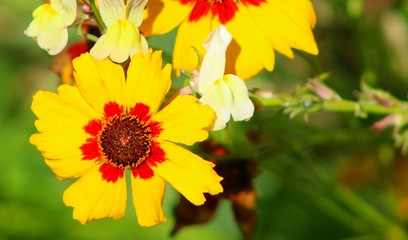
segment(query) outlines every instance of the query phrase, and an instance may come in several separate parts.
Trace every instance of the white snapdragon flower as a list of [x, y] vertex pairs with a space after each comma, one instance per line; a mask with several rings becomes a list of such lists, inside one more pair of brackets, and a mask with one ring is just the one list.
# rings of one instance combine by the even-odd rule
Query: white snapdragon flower
[[126, 5], [124, 0], [99, 0], [99, 12], [107, 28], [106, 32], [101, 36], [90, 51], [90, 54], [97, 59], [101, 60], [109, 56], [113, 62], [121, 63], [125, 61], [130, 57], [140, 52], [144, 53], [148, 53], [148, 45], [146, 40], [140, 33], [138, 28], [143, 20], [143, 14], [147, 1], [148, 0], [127, 0]]
[[248, 90], [244, 81], [238, 77], [232, 74], [224, 75], [226, 58], [225, 54], [228, 46], [231, 41], [231, 35], [223, 25], [221, 25], [213, 30], [203, 45], [207, 52], [203, 60], [197, 82], [195, 87], [197, 92], [201, 94], [200, 103], [209, 105], [216, 112], [216, 119], [212, 130], [219, 130], [225, 128], [226, 124], [230, 119], [231, 115], [234, 121], [240, 121], [250, 119], [254, 112], [254, 106], [248, 95]]
[[26, 35], [35, 39], [40, 47], [46, 50], [50, 55], [55, 55], [61, 52], [68, 42], [68, 32], [67, 27], [71, 25], [75, 20], [77, 12], [77, 4], [76, 0], [51, 0], [49, 4], [43, 4], [33, 11], [33, 20], [25, 31]]

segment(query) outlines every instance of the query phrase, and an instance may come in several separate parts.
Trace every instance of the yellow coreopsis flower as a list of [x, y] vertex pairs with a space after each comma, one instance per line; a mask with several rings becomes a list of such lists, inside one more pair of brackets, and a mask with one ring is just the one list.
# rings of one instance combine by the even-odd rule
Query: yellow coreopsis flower
[[49, 4], [44, 4], [35, 9], [33, 13], [34, 18], [25, 31], [26, 35], [35, 39], [40, 47], [46, 50], [49, 54], [54, 55], [62, 51], [68, 41], [68, 34], [67, 27], [73, 23], [76, 17], [77, 9], [77, 4], [76, 0], [51, 0]]
[[227, 60], [226, 72], [235, 74], [243, 79], [247, 79], [258, 73], [264, 68], [270, 71], [274, 68], [274, 49], [292, 59], [294, 56], [291, 48], [302, 50], [312, 54], [317, 54], [318, 50], [311, 29], [315, 24], [315, 14], [310, 0], [225, 0], [221, 1], [207, 0], [148, 0], [146, 17], [142, 24], [141, 29], [145, 36], [166, 33], [180, 25], [178, 30], [174, 49], [173, 62], [175, 68], [190, 71], [198, 65], [199, 61], [195, 49], [198, 49], [202, 54], [206, 53], [201, 43], [207, 38], [209, 32], [222, 23], [234, 37], [227, 51]]
[[84, 54], [73, 61], [77, 86], [63, 85], [58, 88], [58, 94], [42, 91], [35, 94], [31, 108], [38, 118], [35, 124], [39, 132], [31, 136], [30, 141], [42, 152], [46, 163], [59, 178], [80, 178], [65, 191], [63, 198], [65, 204], [74, 207], [73, 217], [83, 223], [93, 219], [109, 217], [117, 219], [125, 214], [127, 191], [125, 172], [130, 173], [133, 200], [139, 224], [143, 226], [151, 226], [166, 220], [162, 210], [162, 202], [165, 189], [165, 180], [194, 204], [199, 205], [205, 202], [204, 193], [217, 194], [222, 192], [221, 179], [213, 169], [214, 164], [204, 160], [176, 143], [191, 145], [208, 137], [207, 129], [212, 123], [215, 114], [209, 107], [200, 105], [195, 97], [188, 95], [180, 95], [161, 110], [158, 110], [171, 84], [170, 76], [171, 66], [167, 65], [162, 69], [161, 51], [145, 54], [138, 54], [133, 57], [126, 74], [121, 66], [106, 59], [102, 61], [96, 60], [88, 54]]
[[109, 56], [113, 62], [121, 63], [125, 61], [130, 57], [138, 53], [148, 53], [148, 45], [145, 38], [140, 33], [138, 28], [143, 20], [143, 12], [146, 6], [147, 0], [127, 0], [126, 5], [124, 0], [99, 0], [99, 12], [107, 28], [106, 33], [101, 36], [90, 51], [90, 54], [99, 60], [101, 60]]
[[243, 80], [232, 74], [228, 74], [224, 76], [226, 58], [225, 56], [226, 50], [231, 41], [231, 36], [227, 30], [222, 24], [210, 33], [208, 38], [203, 45], [206, 50], [206, 54], [203, 60], [195, 89], [201, 94], [200, 102], [203, 104], [208, 104], [216, 113], [216, 119], [212, 130], [219, 130], [225, 128], [226, 124], [230, 119], [230, 114], [235, 121], [240, 121], [250, 119], [254, 112], [254, 106], [248, 95], [248, 90]]

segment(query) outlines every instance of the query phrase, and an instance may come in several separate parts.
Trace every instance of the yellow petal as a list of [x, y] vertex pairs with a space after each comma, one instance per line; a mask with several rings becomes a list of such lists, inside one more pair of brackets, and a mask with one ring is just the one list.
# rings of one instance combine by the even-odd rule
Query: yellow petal
[[191, 202], [196, 205], [202, 205], [205, 201], [204, 193], [209, 193], [213, 195], [223, 192], [220, 182], [223, 179], [213, 170], [214, 164], [204, 160], [200, 157], [185, 149], [172, 143], [164, 142], [160, 144], [166, 155], [166, 161], [159, 163], [156, 167], [152, 166], [154, 173], [165, 179], [167, 181], [178, 191]]
[[269, 38], [274, 48], [281, 53], [291, 58], [294, 57], [291, 48], [294, 48], [305, 51], [312, 54], [317, 54], [318, 52], [317, 46], [314, 40], [312, 29], [315, 23], [315, 14], [311, 2], [307, 0], [300, 1], [268, 1], [267, 3], [261, 4], [261, 7], [249, 6], [247, 9], [249, 13], [253, 18], [255, 22]]
[[264, 68], [270, 71], [273, 70], [274, 64], [274, 54], [272, 46], [269, 40], [260, 27], [256, 25], [252, 17], [248, 12], [246, 7], [239, 3], [239, 10], [235, 12], [234, 18], [226, 24], [226, 27], [233, 37], [234, 40], [230, 45], [227, 51], [227, 60], [226, 73], [232, 73], [245, 80], [252, 77], [260, 72]]
[[130, 63], [127, 73], [127, 85], [126, 92], [128, 100], [128, 106], [132, 107], [137, 103], [143, 103], [150, 107], [151, 113], [156, 113], [170, 87], [171, 83], [170, 75], [171, 71], [171, 65], [166, 65], [162, 70], [162, 62], [161, 51], [156, 51], [145, 55], [139, 54], [135, 55]]
[[73, 218], [84, 224], [91, 220], [96, 219], [108, 218], [118, 219], [124, 216], [126, 208], [126, 199], [127, 195], [126, 190], [126, 182], [125, 177], [120, 178], [114, 183], [103, 180], [101, 172], [99, 170], [100, 165], [97, 165], [66, 189], [63, 196], [63, 200], [65, 205], [74, 207]]
[[45, 162], [50, 168], [57, 176], [57, 177], [62, 179], [75, 178], [82, 176], [97, 164], [98, 163], [94, 161], [84, 160], [80, 160], [80, 158], [76, 157], [69, 158], [67, 157], [63, 159], [55, 160], [45, 159]]
[[205, 140], [208, 136], [208, 132], [207, 130], [211, 125], [214, 118], [214, 112], [207, 106], [203, 106], [197, 103], [197, 99], [195, 97], [188, 95], [178, 95], [172, 102], [159, 112], [153, 116], [152, 120], [160, 122], [163, 130], [159, 137], [160, 140], [165, 140], [191, 145], [196, 142]]
[[31, 109], [38, 118], [35, 124], [39, 132], [52, 132], [56, 133], [65, 132], [84, 132], [83, 127], [91, 120], [99, 117], [98, 113], [83, 99], [76, 87], [67, 85], [63, 85], [58, 88], [58, 94], [45, 91], [39, 91], [34, 95]]
[[105, 104], [109, 102], [115, 102], [121, 105], [126, 105], [125, 90], [125, 78], [122, 66], [113, 63], [107, 59], [100, 61], [96, 60], [90, 55], [86, 53], [75, 59], [74, 58], [73, 65], [75, 70], [74, 75], [80, 92], [83, 98], [102, 116], [104, 112], [103, 109]]
[[79, 133], [76, 137], [74, 133], [51, 133], [47, 132], [45, 133], [41, 133], [33, 134], [30, 138], [30, 143], [36, 146], [45, 158], [46, 163], [59, 178], [75, 178], [81, 176], [97, 163], [94, 161], [82, 160], [83, 155], [79, 147], [86, 141], [84, 135]]
[[134, 177], [131, 178], [132, 188], [132, 193], [133, 201], [138, 221], [141, 226], [149, 227], [160, 223], [166, 221], [165, 217], [162, 210], [162, 203], [164, 195], [165, 189], [165, 181], [161, 178], [157, 176], [153, 175], [153, 177], [146, 179], [142, 179], [139, 177], [134, 178]]
[[98, 115], [81, 97], [77, 88], [67, 85], [63, 85], [58, 88], [58, 95], [50, 92], [42, 91], [37, 92], [33, 98], [32, 109], [39, 119], [35, 123], [37, 129], [40, 133], [33, 134], [30, 138], [30, 143], [36, 146], [46, 159], [47, 163], [59, 178], [66, 178], [77, 177], [94, 165], [94, 161], [86, 161], [82, 160], [82, 152], [80, 148], [86, 141], [89, 136], [85, 132], [83, 128], [90, 120], [98, 117]]
[[178, 26], [183, 20], [187, 18], [192, 9], [191, 5], [182, 4], [178, 1], [170, 0], [149, 0], [145, 12], [147, 12], [146, 17], [143, 21], [140, 27], [141, 31], [144, 36], [148, 36], [158, 34], [163, 34], [168, 32], [172, 30]]
[[[217, 26], [211, 26], [211, 16], [206, 16], [208, 17], [203, 17], [196, 22], [191, 22], [187, 21], [183, 22], [180, 26], [176, 37], [174, 49], [173, 60], [174, 68], [178, 70], [180, 69], [188, 71], [192, 71], [193, 69], [198, 67], [200, 58], [205, 54], [205, 50], [202, 44], [207, 38], [211, 30]], [[197, 55], [197, 49], [201, 55], [202, 56]]]
[[86, 142], [86, 135], [78, 130], [75, 132], [69, 133], [68, 131], [62, 132], [49, 132], [33, 134], [30, 138], [30, 143], [36, 146], [45, 158], [54, 160], [67, 159], [78, 159], [75, 161], [81, 161], [83, 155], [80, 149], [81, 145]]

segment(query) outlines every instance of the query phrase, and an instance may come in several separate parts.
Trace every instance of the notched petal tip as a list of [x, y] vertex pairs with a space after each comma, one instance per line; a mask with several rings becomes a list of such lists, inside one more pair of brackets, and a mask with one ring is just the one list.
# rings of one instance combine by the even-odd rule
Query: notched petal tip
[[164, 151], [166, 152], [167, 160], [154, 167], [152, 167], [156, 174], [168, 181], [171, 185], [191, 202], [195, 205], [201, 205], [206, 201], [204, 193], [209, 193], [213, 195], [217, 194], [223, 191], [223, 189], [220, 183], [222, 179], [215, 171], [213, 168], [214, 165], [191, 152], [175, 144], [167, 142], [163, 142], [161, 145]]
[[97, 165], [66, 189], [63, 195], [63, 200], [66, 206], [74, 207], [73, 218], [84, 224], [92, 220], [106, 218], [118, 219], [124, 216], [126, 208], [126, 181], [124, 177], [120, 178], [114, 183], [103, 180], [101, 176], [101, 172], [99, 171], [100, 165]]
[[133, 201], [136, 212], [138, 223], [142, 226], [146, 227], [150, 227], [161, 223], [167, 221], [165, 217], [162, 209], [162, 205], [165, 189], [165, 181], [158, 176], [153, 175], [150, 179], [142, 179], [139, 177], [132, 177], [131, 181], [132, 185], [132, 191]]

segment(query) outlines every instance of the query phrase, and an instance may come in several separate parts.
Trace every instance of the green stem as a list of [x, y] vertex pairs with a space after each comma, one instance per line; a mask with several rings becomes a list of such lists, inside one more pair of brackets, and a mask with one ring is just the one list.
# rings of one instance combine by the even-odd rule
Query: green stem
[[386, 114], [384, 115], [393, 114], [404, 114], [408, 113], [408, 110], [400, 107], [390, 107], [378, 104], [369, 103], [361, 102], [355, 102], [347, 100], [330, 100], [328, 101], [324, 101], [322, 105], [322, 109], [326, 111], [343, 112], [355, 112], [358, 110], [365, 113], [378, 114]]
[[106, 29], [106, 25], [105, 25], [104, 21], [103, 21], [98, 9], [96, 6], [95, 2], [94, 0], [90, 2], [90, 6], [92, 10], [92, 12], [95, 18], [102, 30]]
[[[390, 107], [370, 102], [356, 102], [348, 100], [339, 99], [337, 100], [322, 100], [320, 107], [321, 111], [338, 112], [344, 112], [365, 113], [386, 115], [391, 114], [408, 114], [408, 109], [400, 107]], [[265, 98], [258, 96], [254, 96], [255, 101], [260, 103], [264, 106], [271, 107], [289, 107], [290, 103], [286, 102], [285, 99], [275, 97], [271, 98]]]
[[98, 38], [97, 36], [90, 34], [86, 34], [83, 36], [85, 36], [87, 40], [94, 42], [97, 42]]

